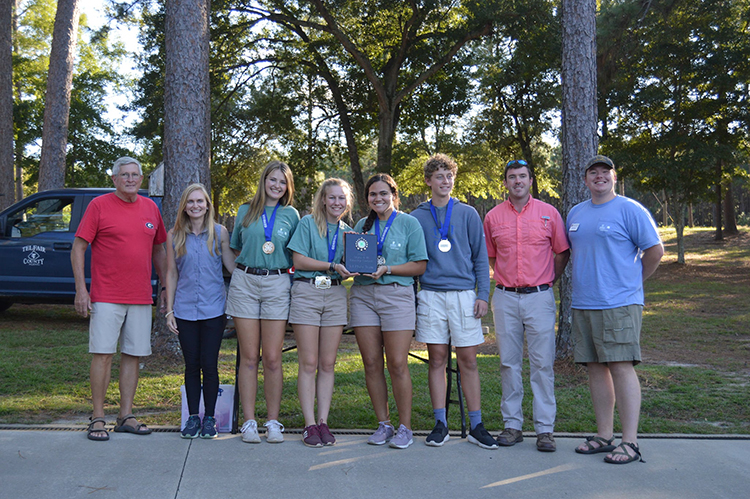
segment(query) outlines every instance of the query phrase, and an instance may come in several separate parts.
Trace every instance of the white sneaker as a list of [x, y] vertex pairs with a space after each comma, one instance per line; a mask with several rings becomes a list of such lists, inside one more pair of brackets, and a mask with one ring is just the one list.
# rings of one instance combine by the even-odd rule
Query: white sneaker
[[242, 442], [253, 443], [260, 443], [261, 441], [259, 434], [258, 435], [257, 422], [252, 419], [246, 421], [243, 425], [241, 429], [242, 437]]
[[284, 441], [282, 433], [284, 430], [284, 426], [276, 420], [268, 420], [264, 425], [266, 428], [266, 437], [268, 443], [280, 443]]

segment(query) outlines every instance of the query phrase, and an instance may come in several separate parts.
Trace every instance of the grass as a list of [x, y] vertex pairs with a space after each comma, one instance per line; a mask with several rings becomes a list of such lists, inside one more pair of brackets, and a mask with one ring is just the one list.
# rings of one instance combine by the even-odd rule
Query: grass
[[[750, 434], [750, 299], [750, 230], [743, 228], [742, 233], [717, 244], [710, 229], [686, 230], [687, 266], [676, 264], [674, 230], [661, 231], [668, 252], [654, 277], [647, 282], [642, 341], [644, 361], [637, 369], [644, 390], [640, 431], [645, 433]], [[0, 423], [83, 423], [90, 414], [89, 365], [87, 321], [79, 318], [70, 306], [14, 306], [0, 316]], [[179, 425], [182, 362], [153, 356], [144, 359], [135, 410], [149, 424]], [[330, 419], [336, 428], [373, 428], [376, 424], [365, 386], [361, 360], [353, 337], [346, 336], [339, 351], [335, 394]], [[595, 427], [585, 370], [566, 359], [556, 363], [557, 432], [589, 432]], [[484, 421], [489, 430], [496, 431], [503, 425], [500, 413], [500, 369], [491, 333], [478, 359], [482, 385]], [[280, 419], [291, 429], [304, 426], [296, 393], [296, 351], [283, 354], [284, 384]], [[413, 426], [417, 429], [431, 429], [433, 421], [427, 385], [427, 364], [410, 358], [410, 368], [414, 385]], [[233, 384], [236, 340], [225, 340], [220, 355], [220, 382]], [[106, 403], [108, 413], [115, 414], [118, 402], [118, 360], [116, 356]], [[524, 412], [528, 418], [523, 429], [531, 432], [531, 393], [526, 362]], [[459, 428], [457, 405], [452, 406], [448, 417], [451, 428]], [[257, 409], [260, 419], [266, 413], [260, 383]], [[412, 352], [427, 358], [423, 345], [414, 343]], [[391, 402], [392, 416], [397, 419], [396, 406]], [[492, 325], [490, 316], [484, 324]]]

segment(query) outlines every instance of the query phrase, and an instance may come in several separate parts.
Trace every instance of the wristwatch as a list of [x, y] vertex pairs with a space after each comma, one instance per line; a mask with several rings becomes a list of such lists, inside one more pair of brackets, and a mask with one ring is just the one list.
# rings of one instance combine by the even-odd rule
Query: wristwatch
[[386, 273], [387, 275], [391, 275], [392, 274], [391, 267], [390, 265], [385, 266], [387, 267]]

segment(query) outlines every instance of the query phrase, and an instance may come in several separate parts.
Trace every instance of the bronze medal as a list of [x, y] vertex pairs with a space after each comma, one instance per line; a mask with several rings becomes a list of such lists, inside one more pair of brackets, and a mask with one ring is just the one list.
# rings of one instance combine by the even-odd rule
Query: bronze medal
[[269, 255], [273, 253], [275, 249], [275, 245], [270, 241], [266, 241], [262, 246], [262, 250], [265, 254]]

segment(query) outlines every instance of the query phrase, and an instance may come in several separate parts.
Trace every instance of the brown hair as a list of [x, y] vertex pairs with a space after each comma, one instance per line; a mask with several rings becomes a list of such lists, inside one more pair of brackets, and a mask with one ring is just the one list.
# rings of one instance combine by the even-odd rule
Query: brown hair
[[450, 157], [442, 153], [438, 153], [430, 157], [425, 163], [423, 168], [425, 178], [430, 178], [433, 173], [441, 168], [447, 169], [455, 176], [457, 173], [458, 167], [456, 162]]
[[294, 192], [294, 184], [293, 175], [290, 167], [285, 163], [277, 160], [273, 160], [266, 165], [260, 177], [258, 188], [254, 196], [249, 203], [249, 207], [242, 222], [243, 227], [247, 227], [253, 222], [259, 219], [265, 207], [266, 201], [265, 181], [272, 171], [278, 169], [285, 177], [287, 184], [287, 189], [285, 193], [279, 201], [280, 206], [288, 206], [292, 204]]
[[[384, 174], [375, 174], [369, 178], [365, 186], [365, 193], [366, 199], [369, 199], [369, 190], [372, 185], [377, 182], [385, 182], [389, 187], [394, 200], [392, 202], [395, 210], [397, 210], [400, 204], [400, 201], [398, 193], [398, 187], [394, 179], [390, 175], [382, 173]], [[370, 230], [378, 216], [374, 210], [370, 210], [370, 211], [363, 227], [363, 232], [366, 232]]]

